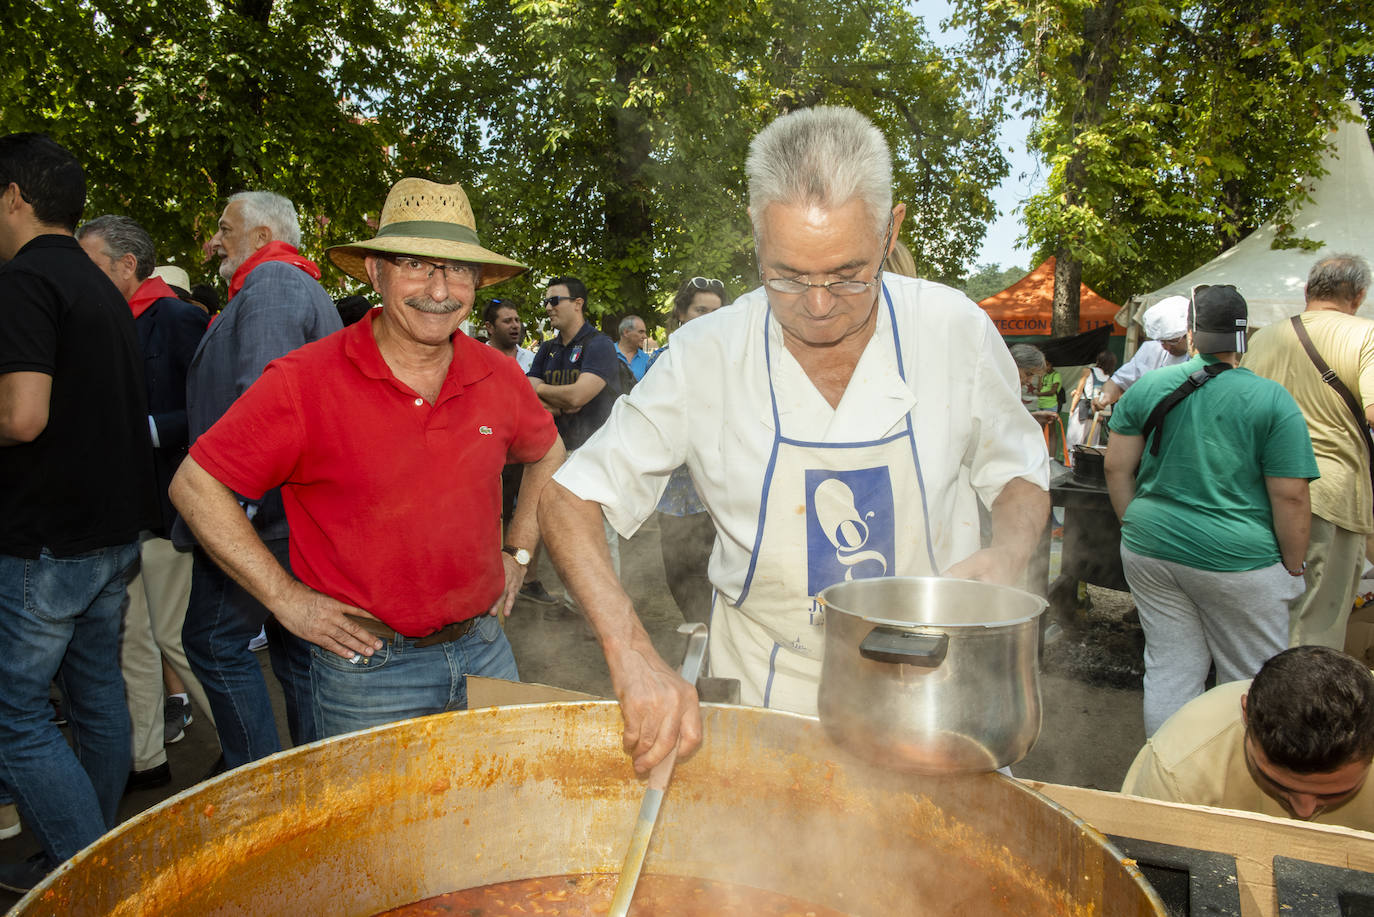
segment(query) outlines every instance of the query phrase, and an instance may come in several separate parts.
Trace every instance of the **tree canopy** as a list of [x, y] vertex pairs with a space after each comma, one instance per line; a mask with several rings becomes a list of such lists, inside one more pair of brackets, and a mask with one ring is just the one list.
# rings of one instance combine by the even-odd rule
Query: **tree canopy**
[[[896, 197], [909, 203], [907, 242], [924, 274], [953, 281], [976, 250], [993, 210], [989, 195], [1007, 168], [994, 140], [1001, 102], [979, 97], [977, 77], [962, 61], [941, 59], [917, 20], [901, 3], [829, 4], [808, 0], [473, 0], [440, 2], [348, 0], [327, 7], [298, 0], [40, 0], [0, 8], [7, 46], [0, 54], [0, 130], [43, 130], [74, 151], [87, 167], [90, 215], [117, 211], [137, 218], [155, 238], [163, 261], [174, 260], [198, 278], [212, 274], [204, 248], [227, 194], [246, 188], [276, 189], [294, 200], [305, 219], [306, 251], [319, 258], [324, 246], [370, 234], [389, 184], [407, 173], [465, 185], [485, 244], [531, 265], [534, 283], [561, 272], [582, 275], [592, 290], [591, 314], [653, 311], [667, 300], [684, 274], [725, 278], [732, 296], [756, 282], [742, 168], [749, 139], [767, 122], [792, 108], [822, 103], [851, 104], [870, 115], [890, 139], [896, 159]], [[532, 316], [533, 283], [496, 290]], [[331, 268], [325, 281], [344, 283]]]
[[1290, 205], [1303, 177], [1316, 171], [1331, 126], [1344, 115], [1343, 96], [1368, 84], [1369, 55], [1374, 46], [1364, 29], [1374, 5], [1368, 0], [1333, 6], [1313, 0], [1242, 0], [957, 0], [958, 20], [972, 27], [974, 53], [989, 61], [998, 77], [1019, 91], [1028, 112], [1038, 120], [1030, 142], [1048, 166], [1047, 187], [1024, 205], [1027, 234], [1039, 257], [1057, 254], [1055, 333], [1077, 325], [1078, 266], [1103, 294], [1119, 302], [1192, 269]]

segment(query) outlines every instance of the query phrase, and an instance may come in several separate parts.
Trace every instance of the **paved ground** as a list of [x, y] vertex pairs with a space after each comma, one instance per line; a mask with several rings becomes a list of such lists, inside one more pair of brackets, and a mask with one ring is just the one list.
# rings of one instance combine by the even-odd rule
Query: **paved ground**
[[[1013, 768], [1018, 777], [1116, 790], [1143, 739], [1139, 683], [1129, 673], [1138, 662], [1138, 627], [1121, 621], [1131, 604], [1127, 595], [1092, 588], [1092, 612], [1082, 617], [1082, 637], [1067, 634], [1049, 647], [1041, 685], [1044, 719], [1039, 741], [1028, 757]], [[610, 697], [610, 679], [598, 645], [581, 620], [567, 613], [520, 603], [507, 628], [524, 679]], [[660, 652], [675, 663], [680, 657], [685, 640], [674, 631], [683, 621], [664, 583], [657, 527], [651, 520], [636, 537], [622, 545], [622, 575]], [[184, 740], [168, 748], [173, 780], [168, 787], [127, 795], [120, 810], [125, 819], [194, 784], [205, 774], [219, 753], [212, 726], [198, 713]], [[21, 858], [38, 849], [31, 833], [25, 832], [0, 844], [0, 858]], [[268, 671], [268, 685], [273, 687], [280, 725], [285, 721], [279, 692]], [[7, 907], [18, 899], [0, 892], [0, 906]], [[546, 573], [543, 580], [552, 588], [557, 579]], [[1099, 677], [1102, 670], [1116, 673], [1110, 678]], [[259, 658], [267, 672], [266, 653]]]

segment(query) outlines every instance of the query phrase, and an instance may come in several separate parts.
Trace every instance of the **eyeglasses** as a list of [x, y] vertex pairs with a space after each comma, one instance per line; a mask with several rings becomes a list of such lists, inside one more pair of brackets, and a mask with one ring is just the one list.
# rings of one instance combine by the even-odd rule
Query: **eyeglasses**
[[[764, 278], [763, 282], [768, 289], [781, 294], [790, 295], [804, 294], [813, 288], [823, 288], [832, 296], [852, 296], [861, 294], [873, 287], [880, 285], [882, 273], [882, 260], [880, 256], [878, 269], [872, 281], [851, 280], [842, 280], [819, 283], [813, 283], [794, 278]], [[894, 217], [890, 216], [881, 251], [886, 254], [890, 243]]]
[[475, 285], [480, 277], [480, 267], [467, 263], [437, 263], [402, 255], [384, 255], [385, 258], [398, 268], [404, 277], [413, 280], [429, 280], [437, 270], [441, 272], [447, 282], [467, 283]]
[[574, 297], [568, 296], [549, 296], [541, 301], [542, 305], [547, 308], [555, 308], [561, 301], [574, 299]]
[[724, 291], [724, 285], [722, 281], [718, 279], [697, 276], [690, 279], [689, 283], [693, 288], [703, 290], [713, 290]]
[[813, 283], [790, 278], [767, 278], [764, 282], [768, 288], [778, 293], [792, 295], [802, 294], [813, 288], [824, 288], [833, 296], [851, 296], [860, 294], [879, 283], [880, 276], [871, 281], [844, 280], [821, 283]]

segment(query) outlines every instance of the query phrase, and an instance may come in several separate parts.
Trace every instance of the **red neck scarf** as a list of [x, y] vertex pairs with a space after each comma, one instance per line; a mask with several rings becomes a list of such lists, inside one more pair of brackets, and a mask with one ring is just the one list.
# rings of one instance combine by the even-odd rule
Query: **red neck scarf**
[[141, 284], [129, 301], [129, 305], [133, 313], [133, 317], [137, 319], [157, 300], [163, 298], [177, 298], [177, 295], [161, 277], [151, 276]]
[[280, 241], [272, 241], [257, 250], [235, 271], [229, 283], [228, 298], [232, 299], [240, 290], [250, 274], [256, 267], [271, 261], [278, 261], [290, 264], [300, 269], [317, 281], [322, 276], [319, 267], [313, 262], [303, 257], [295, 247]]

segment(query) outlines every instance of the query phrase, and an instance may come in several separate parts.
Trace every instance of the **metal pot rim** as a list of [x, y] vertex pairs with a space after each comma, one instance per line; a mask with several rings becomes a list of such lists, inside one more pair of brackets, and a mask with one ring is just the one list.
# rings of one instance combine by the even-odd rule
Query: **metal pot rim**
[[887, 582], [905, 581], [915, 583], [944, 582], [972, 584], [990, 591], [1003, 591], [1016, 594], [1020, 598], [1034, 598], [1039, 606], [1022, 617], [993, 621], [973, 621], [944, 624], [917, 622], [887, 618], [845, 609], [827, 600], [825, 594], [866, 580], [835, 584], [820, 591], [815, 599], [823, 608], [827, 615], [833, 612], [838, 613], [879, 626], [889, 626], [919, 632], [945, 633], [979, 628], [987, 630], [1013, 627], [1036, 621], [1048, 607], [1048, 602], [1042, 597], [1006, 585], [949, 577], [923, 576], [919, 577], [889, 577], [877, 578]]

